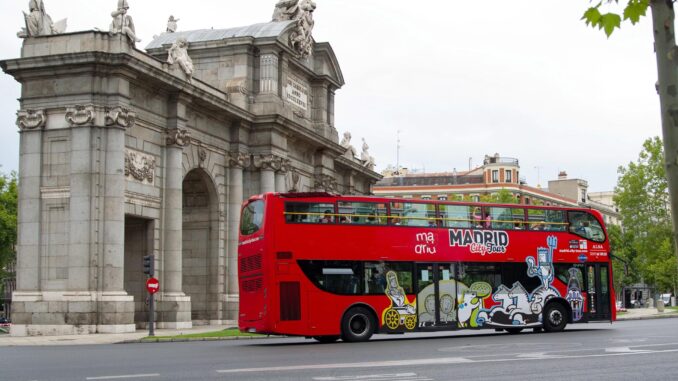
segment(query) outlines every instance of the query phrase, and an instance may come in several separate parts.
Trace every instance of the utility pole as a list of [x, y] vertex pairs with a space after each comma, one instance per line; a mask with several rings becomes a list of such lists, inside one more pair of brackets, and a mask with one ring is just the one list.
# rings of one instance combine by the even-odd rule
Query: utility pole
[[399, 175], [400, 175], [399, 155], [400, 151], [400, 130], [398, 130], [397, 133], [397, 151], [396, 170], [396, 174]]
[[675, 41], [675, 14], [672, 0], [651, 0], [650, 5], [652, 13], [654, 37], [658, 71], [657, 89], [660, 100], [661, 115], [665, 161], [671, 208], [673, 228], [674, 247], [678, 261], [678, 48]]

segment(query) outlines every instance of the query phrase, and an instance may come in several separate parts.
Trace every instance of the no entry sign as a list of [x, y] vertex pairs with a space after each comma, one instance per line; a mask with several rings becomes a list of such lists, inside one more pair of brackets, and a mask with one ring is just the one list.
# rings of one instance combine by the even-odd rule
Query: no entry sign
[[146, 283], [146, 286], [148, 293], [153, 294], [157, 293], [159, 290], [159, 281], [155, 278], [149, 278]]

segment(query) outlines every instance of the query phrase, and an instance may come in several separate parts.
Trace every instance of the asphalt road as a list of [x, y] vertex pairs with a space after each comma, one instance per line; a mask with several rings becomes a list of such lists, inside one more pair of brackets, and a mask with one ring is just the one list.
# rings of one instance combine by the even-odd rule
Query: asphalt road
[[206, 342], [43, 347], [0, 347], [0, 381], [59, 380], [239, 380], [381, 381], [506, 380], [556, 379], [565, 380], [678, 380], [678, 318], [571, 326], [563, 333], [552, 334], [531, 332], [513, 335], [491, 331], [464, 331], [449, 333], [400, 335], [396, 336], [377, 335], [368, 343], [349, 343], [319, 344], [309, 340], [295, 338]]

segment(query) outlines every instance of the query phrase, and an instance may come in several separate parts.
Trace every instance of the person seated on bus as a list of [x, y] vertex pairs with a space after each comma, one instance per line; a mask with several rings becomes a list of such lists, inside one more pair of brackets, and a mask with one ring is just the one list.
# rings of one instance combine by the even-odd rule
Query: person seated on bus
[[486, 229], [490, 229], [492, 226], [492, 221], [491, 223], [492, 218], [490, 214], [488, 213], [486, 213], [482, 223], [482, 227]]
[[349, 219], [345, 216], [341, 216], [339, 220], [340, 223], [344, 224], [349, 223]]
[[319, 221], [321, 223], [332, 223], [333, 221], [333, 219], [331, 210], [325, 210], [324, 215]]
[[431, 228], [437, 227], [437, 222], [435, 218], [430, 218], [426, 221], [428, 222], [428, 227]]
[[540, 221], [533, 225], [532, 230], [539, 231], [544, 231], [545, 229], [545, 223], [544, 221]]
[[481, 215], [481, 211], [479, 207], [475, 207], [473, 211], [471, 217], [472, 217], [473, 225], [476, 228], [482, 228]]
[[592, 238], [592, 228], [591, 230], [589, 221], [580, 221], [579, 226], [576, 230], [576, 232], [580, 235], [582, 235], [587, 238]]
[[522, 221], [514, 221], [514, 230], [522, 230], [523, 228]]

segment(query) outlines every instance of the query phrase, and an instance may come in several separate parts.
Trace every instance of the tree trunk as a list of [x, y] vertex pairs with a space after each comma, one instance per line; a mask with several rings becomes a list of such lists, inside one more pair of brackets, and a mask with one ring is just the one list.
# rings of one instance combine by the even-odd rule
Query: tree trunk
[[671, 208], [671, 213], [673, 225], [674, 250], [677, 260], [676, 265], [678, 269], [678, 49], [675, 42], [675, 16], [672, 0], [652, 0], [650, 4], [652, 13], [655, 44], [655, 50], [657, 58], [658, 74], [658, 90], [660, 101], [664, 151]]

